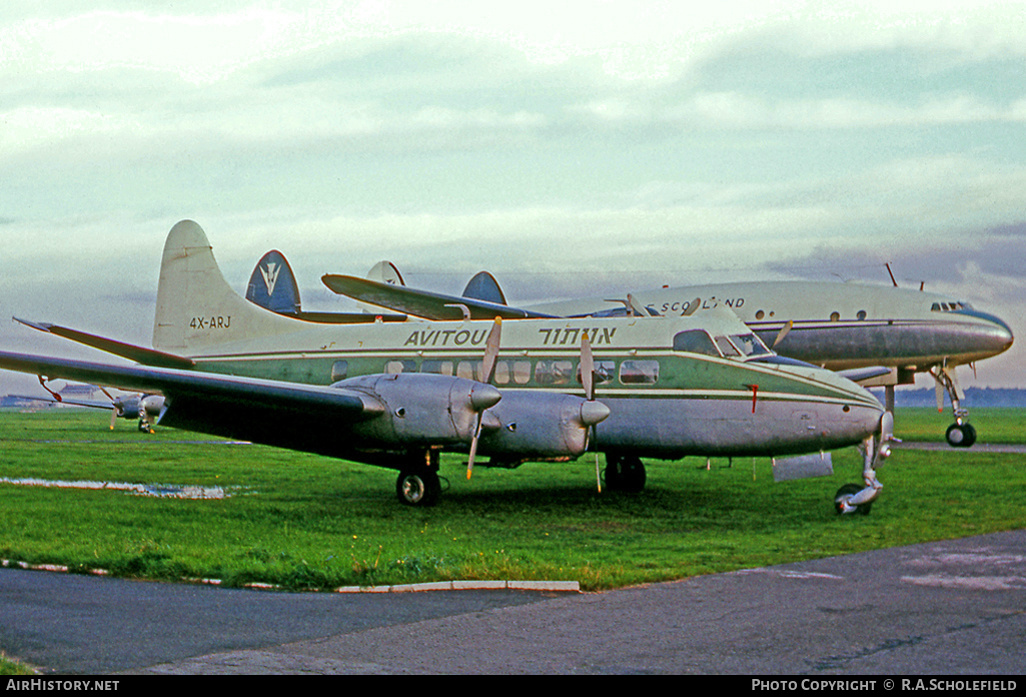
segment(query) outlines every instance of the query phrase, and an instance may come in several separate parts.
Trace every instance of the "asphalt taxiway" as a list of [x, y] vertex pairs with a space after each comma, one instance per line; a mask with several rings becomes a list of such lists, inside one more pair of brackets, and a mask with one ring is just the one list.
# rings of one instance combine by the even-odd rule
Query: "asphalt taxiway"
[[0, 646], [11, 655], [57, 673], [186, 674], [629, 674], [874, 675], [1020, 675], [1026, 672], [1026, 530], [909, 546], [598, 593], [558, 593], [511, 591], [458, 591], [353, 595], [285, 593], [152, 583], [8, 569], [0, 569]]

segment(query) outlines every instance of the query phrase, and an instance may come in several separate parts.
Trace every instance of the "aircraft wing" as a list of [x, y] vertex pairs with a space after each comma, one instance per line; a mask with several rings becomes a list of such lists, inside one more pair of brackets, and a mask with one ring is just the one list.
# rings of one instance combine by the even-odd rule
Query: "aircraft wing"
[[352, 276], [329, 274], [322, 277], [322, 282], [334, 292], [364, 302], [432, 320], [463, 320], [462, 305], [469, 310], [471, 319], [493, 319], [498, 316], [504, 319], [550, 318], [554, 316], [467, 297], [446, 295]]
[[43, 332], [52, 334], [149, 366], [182, 369], [194, 368], [195, 364], [191, 359], [143, 347], [121, 342], [54, 324], [33, 322], [14, 317], [14, 320], [24, 325]]
[[838, 374], [858, 384], [865, 386], [875, 380], [884, 376], [888, 375], [892, 372], [891, 368], [880, 366], [871, 366], [869, 367], [838, 371]]
[[[309, 432], [299, 428], [306, 423], [355, 423], [381, 415], [384, 405], [372, 395], [356, 390], [317, 386], [148, 366], [119, 366], [75, 360], [5, 352], [0, 352], [0, 368], [58, 379], [66, 379], [136, 391], [159, 392], [166, 397], [159, 423], [173, 427], [298, 449]], [[319, 453], [320, 448], [308, 448]]]

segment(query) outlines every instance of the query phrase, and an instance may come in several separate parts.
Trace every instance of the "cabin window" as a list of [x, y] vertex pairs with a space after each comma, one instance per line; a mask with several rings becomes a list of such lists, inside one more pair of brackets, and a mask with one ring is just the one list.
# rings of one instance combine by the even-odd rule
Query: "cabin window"
[[340, 360], [333, 362], [331, 369], [331, 382], [333, 383], [347, 378], [348, 372], [348, 361]]
[[731, 341], [741, 352], [746, 357], [766, 355], [771, 353], [754, 333], [734, 335], [730, 337]]
[[835, 322], [840, 320], [840, 313], [836, 311], [835, 311], [831, 313], [830, 317], [830, 321], [831, 321]]
[[659, 369], [659, 362], [654, 360], [624, 360], [620, 367], [619, 378], [621, 383], [625, 385], [654, 384], [658, 381]]
[[867, 312], [864, 310], [860, 310], [857, 314], [856, 316], [858, 320], [865, 320], [867, 316]]
[[456, 373], [457, 377], [473, 380], [477, 379], [476, 374], [479, 375], [482, 371], [482, 364], [480, 361], [476, 362], [466, 361], [461, 361], [457, 364]]
[[496, 384], [509, 384], [511, 381], [516, 384], [526, 384], [530, 381], [531, 375], [531, 363], [528, 361], [498, 361], [496, 364], [494, 380]]
[[720, 353], [710, 335], [705, 330], [687, 330], [674, 335], [673, 346], [674, 351], [679, 351], [704, 354], [715, 356], [720, 356]]
[[535, 382], [539, 385], [547, 386], [556, 385], [564, 385], [569, 384], [573, 370], [573, 364], [571, 361], [559, 360], [542, 360], [537, 363], [535, 367]]
[[421, 372], [426, 373], [437, 374], [449, 376], [453, 376], [453, 365], [452, 361], [444, 360], [424, 360], [421, 366]]
[[530, 381], [532, 372], [530, 361], [513, 361], [513, 379], [515, 384], [526, 384]]
[[405, 372], [416, 372], [417, 368], [416, 362], [412, 360], [393, 360], [386, 363], [384, 372], [388, 374], [397, 374]]
[[761, 309], [756, 312], [755, 317], [758, 320], [763, 320], [765, 316], [765, 312]]
[[[594, 361], [594, 385], [600, 385], [607, 384], [613, 381], [616, 375], [616, 366], [615, 361], [605, 360]], [[581, 368], [579, 364], [576, 373], [577, 383], [582, 384], [581, 374]]]

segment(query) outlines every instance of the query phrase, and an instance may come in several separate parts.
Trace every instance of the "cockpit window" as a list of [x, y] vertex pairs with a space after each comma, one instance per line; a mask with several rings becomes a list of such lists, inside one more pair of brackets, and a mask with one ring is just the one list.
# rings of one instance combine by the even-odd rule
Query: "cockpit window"
[[969, 303], [961, 301], [952, 301], [950, 302], [934, 302], [932, 305], [931, 310], [937, 312], [950, 312], [966, 310], [970, 310], [973, 308]]
[[732, 343], [736, 346], [745, 357], [750, 357], [770, 354], [771, 352], [754, 333], [749, 333], [745, 334], [733, 335], [730, 338]]
[[720, 357], [720, 353], [709, 334], [706, 331], [697, 329], [680, 332], [674, 336], [673, 347], [674, 351], [679, 351], [697, 353]]
[[732, 344], [726, 336], [718, 336], [715, 338], [715, 342], [724, 357], [735, 357], [740, 356], [738, 349]]

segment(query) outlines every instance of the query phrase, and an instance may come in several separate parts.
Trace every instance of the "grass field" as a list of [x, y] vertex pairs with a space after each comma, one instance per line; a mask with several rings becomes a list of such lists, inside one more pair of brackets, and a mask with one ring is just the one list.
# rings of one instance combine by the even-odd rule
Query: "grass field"
[[[930, 451], [899, 450], [878, 471], [885, 489], [870, 515], [838, 517], [831, 500], [839, 485], [860, 480], [861, 456], [855, 448], [834, 453], [834, 477], [775, 484], [769, 459], [713, 460], [709, 471], [699, 457], [673, 463], [650, 461], [647, 490], [635, 495], [596, 493], [593, 456], [566, 464], [528, 464], [515, 471], [478, 468], [468, 483], [459, 457], [443, 457], [442, 474], [450, 483], [437, 507], [417, 510], [399, 505], [394, 494], [394, 471], [247, 444], [232, 444], [168, 428], [146, 436], [124, 420], [111, 432], [104, 412], [61, 410], [36, 414], [0, 413], [0, 479], [76, 480], [220, 487], [232, 495], [225, 498], [196, 500], [135, 495], [127, 491], [57, 488], [0, 482], [0, 557], [10, 560], [67, 565], [77, 571], [102, 568], [116, 575], [156, 579], [215, 578], [230, 586], [260, 581], [295, 589], [473, 579], [577, 580], [587, 591], [1025, 527], [1026, 511], [1020, 493], [1026, 483], [1024, 456], [955, 450]], [[972, 414], [982, 442], [1024, 442], [1026, 411], [976, 409]], [[897, 413], [897, 435], [906, 440], [941, 440], [950, 418], [930, 410], [905, 409]]]

